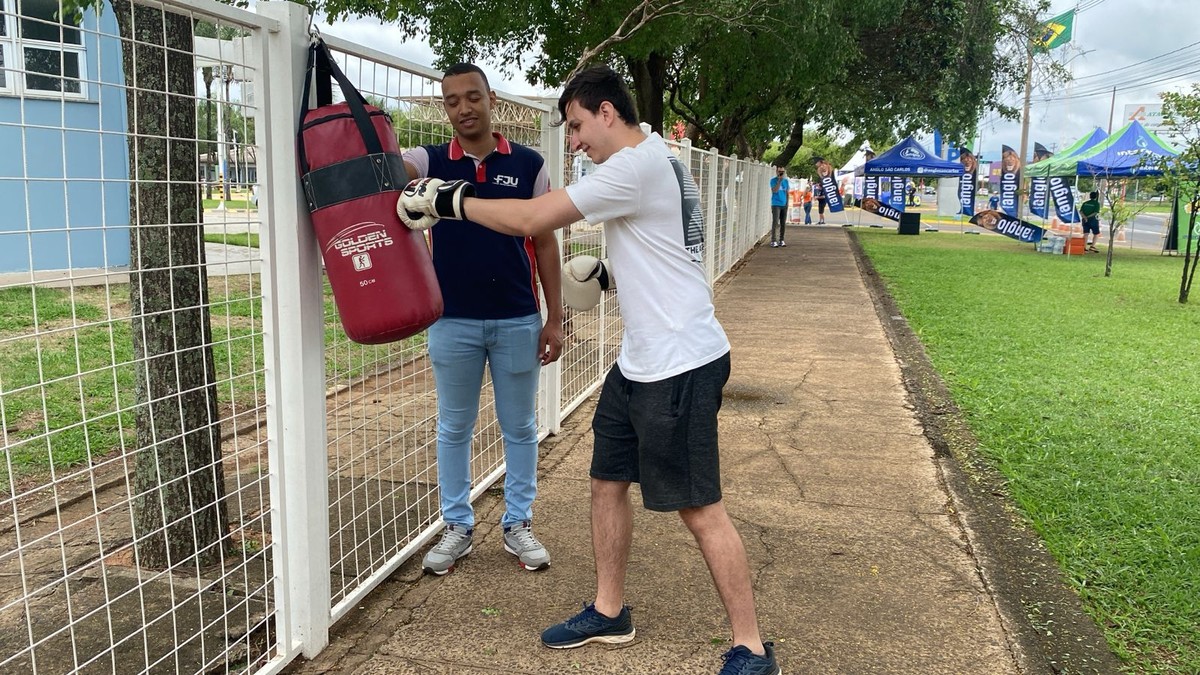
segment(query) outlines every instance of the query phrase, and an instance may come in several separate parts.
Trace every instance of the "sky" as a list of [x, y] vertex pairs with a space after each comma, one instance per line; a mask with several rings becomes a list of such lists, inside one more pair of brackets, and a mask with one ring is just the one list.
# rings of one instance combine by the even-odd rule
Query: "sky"
[[[1126, 105], [1159, 104], [1159, 92], [1189, 90], [1192, 83], [1200, 82], [1200, 0], [1054, 0], [1046, 19], [1078, 7], [1071, 44], [1053, 51], [1050, 56], [1066, 64], [1076, 81], [1049, 87], [1035, 83], [1030, 114], [1028, 155], [1037, 141], [1053, 150], [1064, 148], [1096, 127], [1109, 129], [1113, 85], [1117, 85], [1112, 130], [1118, 129], [1127, 121], [1124, 114]], [[431, 64], [435, 56], [424, 41], [406, 39], [394, 26], [382, 26], [374, 19], [353, 19], [326, 25], [318, 19], [318, 24], [329, 33], [422, 64]], [[1020, 148], [1021, 122], [1007, 121], [990, 112], [982, 117], [976, 144], [986, 162], [998, 158], [1002, 144]], [[527, 84], [519, 72], [505, 76], [494, 64], [480, 63], [494, 89], [522, 96], [538, 96], [554, 93]], [[1019, 109], [1024, 91], [1016, 90], [1007, 93], [1005, 98]]]
[[[1190, 90], [1191, 84], [1200, 82], [1200, 20], [1200, 1], [1186, 0], [1054, 0], [1047, 18], [1078, 7], [1071, 44], [1050, 54], [1061, 62], [1066, 61], [1075, 81], [1049, 88], [1035, 86], [1030, 113], [1028, 155], [1037, 141], [1053, 150], [1061, 149], [1098, 127], [1108, 131], [1113, 100], [1112, 87], [1117, 86], [1112, 126], [1114, 132], [1126, 123], [1125, 107], [1161, 103], [1159, 92]], [[985, 114], [979, 128], [979, 146], [985, 161], [998, 160], [1002, 144], [1020, 149], [1021, 122], [998, 120], [995, 114]], [[1020, 109], [1023, 91], [1012, 91], [1006, 99]], [[1155, 61], [1140, 63], [1166, 54]]]
[[[436, 57], [425, 40], [410, 40], [394, 25], [381, 25], [378, 19], [356, 18], [330, 23], [317, 16], [315, 23], [323, 32], [426, 66], [431, 66]], [[504, 75], [496, 64], [483, 61], [476, 64], [484, 70], [493, 89], [506, 93], [524, 97], [548, 95], [554, 93], [545, 88], [532, 86], [525, 82], [522, 72]]]

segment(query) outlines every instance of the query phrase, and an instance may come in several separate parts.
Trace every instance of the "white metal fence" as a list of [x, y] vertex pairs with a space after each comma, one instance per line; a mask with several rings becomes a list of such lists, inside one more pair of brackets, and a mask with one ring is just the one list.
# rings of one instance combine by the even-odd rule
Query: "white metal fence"
[[[0, 312], [0, 424], [4, 453], [0, 474], [0, 672], [276, 672], [300, 653], [312, 656], [326, 645], [331, 624], [436, 534], [440, 526], [435, 461], [436, 398], [422, 336], [384, 346], [355, 345], [340, 330], [296, 180], [294, 141], [308, 32], [306, 10], [296, 3], [260, 2], [253, 13], [205, 0], [130, 5], [122, 0], [84, 17], [74, 37], [63, 38], [56, 70], [38, 28], [58, 18], [20, 15], [5, 6], [0, 34], [0, 141], [11, 160], [0, 167]], [[728, 271], [768, 229], [768, 168], [684, 145], [674, 146], [697, 179], [706, 212], [707, 270], [713, 281]], [[392, 113], [401, 146], [447, 141], [452, 133], [440, 107], [439, 72], [327, 36], [340, 64], [365, 95]], [[614, 297], [607, 297], [596, 310], [567, 314], [567, 346], [561, 361], [542, 370], [538, 429], [543, 437], [596, 388], [618, 352], [621, 327]], [[495, 127], [546, 156], [556, 188], [576, 178], [582, 162], [570, 154], [548, 104], [502, 95]], [[503, 474], [502, 441], [486, 385], [471, 461], [478, 495]], [[580, 222], [563, 231], [563, 256], [604, 252], [603, 230]]]

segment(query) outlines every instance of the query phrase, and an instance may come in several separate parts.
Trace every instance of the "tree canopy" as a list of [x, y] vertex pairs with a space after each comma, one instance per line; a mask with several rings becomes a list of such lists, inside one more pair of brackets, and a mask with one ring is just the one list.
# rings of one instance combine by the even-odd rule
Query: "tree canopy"
[[802, 143], [805, 128], [832, 131], [860, 140], [937, 127], [950, 138], [969, 136], [982, 112], [994, 110], [1013, 117], [999, 96], [1023, 78], [1027, 40], [1045, 0], [828, 0], [818, 3], [776, 3], [763, 0], [576, 0], [572, 2], [481, 0], [468, 4], [426, 0], [310, 0], [308, 4], [335, 19], [350, 15], [370, 16], [397, 25], [411, 36], [428, 39], [441, 65], [487, 59], [510, 73], [520, 71], [531, 84], [557, 88], [586, 61], [604, 61], [628, 74], [641, 118], [658, 131], [681, 119], [695, 144], [760, 158], [774, 139], [786, 139], [778, 159], [787, 163]]

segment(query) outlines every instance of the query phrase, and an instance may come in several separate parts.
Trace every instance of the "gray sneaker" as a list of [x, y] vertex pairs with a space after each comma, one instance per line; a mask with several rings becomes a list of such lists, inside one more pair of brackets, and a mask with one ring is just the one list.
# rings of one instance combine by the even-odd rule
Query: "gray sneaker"
[[524, 521], [504, 528], [504, 547], [506, 551], [518, 557], [520, 565], [525, 569], [531, 571], [539, 571], [548, 568], [550, 564], [550, 557], [546, 549], [533, 535], [530, 521]]
[[440, 576], [452, 571], [457, 560], [472, 552], [472, 542], [473, 528], [455, 524], [448, 524], [445, 529], [440, 541], [427, 552], [423, 560], [424, 572]]

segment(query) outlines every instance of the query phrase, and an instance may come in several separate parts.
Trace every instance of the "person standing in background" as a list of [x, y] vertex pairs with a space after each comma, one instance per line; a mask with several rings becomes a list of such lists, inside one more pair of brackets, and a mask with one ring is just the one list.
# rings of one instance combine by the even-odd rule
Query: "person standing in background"
[[772, 217], [771, 232], [771, 247], [786, 247], [784, 236], [787, 219], [787, 214], [790, 203], [790, 184], [786, 176], [786, 168], [782, 166], [776, 166], [776, 176], [770, 180]]
[[804, 189], [802, 197], [804, 216], [804, 225], [812, 225], [811, 213], [813, 194], [812, 184], [809, 180]]
[[1079, 208], [1085, 239], [1085, 247], [1088, 252], [1100, 252], [1095, 244], [1100, 232], [1099, 223], [1099, 215], [1101, 208], [1098, 191], [1091, 191], [1089, 195], [1089, 199], [1083, 202]]
[[817, 224], [824, 225], [825, 223], [824, 215], [827, 201], [823, 188], [819, 180], [809, 180], [812, 186], [813, 194], [816, 200], [818, 208], [818, 214], [819, 218]]

